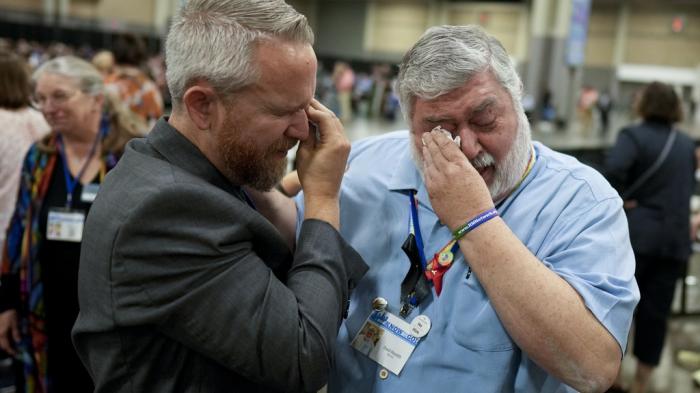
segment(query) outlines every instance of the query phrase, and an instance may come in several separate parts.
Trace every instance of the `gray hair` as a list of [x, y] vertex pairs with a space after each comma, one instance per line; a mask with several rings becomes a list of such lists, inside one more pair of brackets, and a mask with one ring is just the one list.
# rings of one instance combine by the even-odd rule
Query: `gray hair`
[[103, 79], [103, 75], [91, 64], [84, 60], [74, 56], [60, 56], [43, 63], [33, 74], [31, 79], [35, 85], [39, 78], [45, 74], [53, 74], [66, 77], [75, 81], [82, 92], [90, 95], [97, 96], [105, 93], [105, 89]]
[[506, 51], [498, 40], [484, 31], [481, 27], [472, 25], [462, 26], [451, 26], [445, 25], [430, 28], [424, 33], [413, 47], [404, 55], [396, 84], [396, 89], [405, 118], [410, 126], [415, 98], [433, 99], [461, 87], [474, 76], [485, 71], [490, 71], [510, 95], [516, 112], [523, 112], [520, 100], [522, 92], [522, 83]]
[[252, 62], [254, 44], [261, 39], [281, 39], [313, 45], [314, 37], [306, 18], [282, 0], [189, 0], [181, 9], [174, 19], [167, 37], [166, 46], [167, 81], [174, 104], [180, 103], [187, 88], [198, 79], [207, 80], [218, 93], [228, 95], [254, 82], [258, 77], [258, 72]]

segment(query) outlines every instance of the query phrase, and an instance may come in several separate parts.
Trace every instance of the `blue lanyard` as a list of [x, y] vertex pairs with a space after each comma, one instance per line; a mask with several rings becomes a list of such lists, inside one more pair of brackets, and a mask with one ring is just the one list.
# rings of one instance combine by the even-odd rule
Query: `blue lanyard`
[[89, 165], [92, 158], [95, 153], [98, 143], [101, 138], [101, 134], [96, 137], [86, 161], [81, 168], [74, 179], [70, 173], [70, 169], [68, 165], [61, 135], [59, 134], [57, 138], [57, 145], [59, 154], [62, 160], [64, 177], [67, 192], [66, 201], [66, 208], [72, 208], [72, 199], [75, 188]]
[[[421, 264], [424, 271], [426, 270], [427, 266], [427, 262], [424, 250], [424, 246], [420, 229], [418, 216], [417, 205], [415, 197], [415, 191], [413, 191], [409, 194], [410, 198], [411, 216], [409, 220], [409, 233], [415, 234], [416, 242], [421, 260]], [[450, 251], [454, 255], [459, 248], [459, 245], [456, 241], [455, 244], [451, 247]]]
[[418, 215], [417, 207], [417, 203], [415, 197], [415, 191], [409, 191], [410, 202], [411, 216], [409, 219], [409, 233], [414, 234], [420, 257], [420, 260], [423, 271], [425, 271], [427, 265], [424, 250], [424, 246], [420, 229]]

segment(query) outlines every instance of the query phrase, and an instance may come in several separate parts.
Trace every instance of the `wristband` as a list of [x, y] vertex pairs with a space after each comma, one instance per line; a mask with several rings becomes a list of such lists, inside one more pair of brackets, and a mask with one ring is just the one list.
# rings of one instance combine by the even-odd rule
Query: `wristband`
[[473, 230], [480, 225], [486, 222], [495, 217], [499, 216], [498, 212], [494, 207], [481, 213], [461, 226], [456, 229], [453, 233], [453, 239], [458, 240], [468, 233]]

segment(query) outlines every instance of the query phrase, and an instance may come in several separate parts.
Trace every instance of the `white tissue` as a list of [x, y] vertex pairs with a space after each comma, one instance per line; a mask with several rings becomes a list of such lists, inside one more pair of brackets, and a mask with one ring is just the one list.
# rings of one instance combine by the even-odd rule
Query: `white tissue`
[[448, 131], [442, 128], [439, 125], [432, 129], [434, 130], [431, 131], [439, 131], [441, 132], [448, 137], [453, 140], [458, 147], [461, 147], [461, 139], [459, 135], [453, 138], [451, 133]]

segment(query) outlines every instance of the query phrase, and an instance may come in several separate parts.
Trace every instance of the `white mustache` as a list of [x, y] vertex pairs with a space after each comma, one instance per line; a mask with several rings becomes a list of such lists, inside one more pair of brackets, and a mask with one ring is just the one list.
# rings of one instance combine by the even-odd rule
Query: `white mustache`
[[486, 167], [495, 164], [495, 160], [493, 156], [486, 152], [482, 152], [470, 161], [473, 167], [478, 170]]

